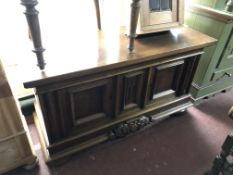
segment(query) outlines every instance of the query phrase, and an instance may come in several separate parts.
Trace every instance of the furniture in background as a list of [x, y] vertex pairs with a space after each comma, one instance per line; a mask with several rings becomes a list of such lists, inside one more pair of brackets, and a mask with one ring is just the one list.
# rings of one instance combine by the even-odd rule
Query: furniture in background
[[142, 34], [158, 32], [171, 30], [169, 29], [183, 25], [184, 21], [184, 0], [141, 0], [141, 8], [140, 13], [139, 24], [137, 30], [137, 34]]
[[[217, 40], [186, 27], [180, 27], [167, 32], [141, 37], [136, 39], [134, 44], [135, 48], [134, 52], [129, 52], [127, 48], [128, 39], [125, 35], [125, 28], [100, 31], [95, 30], [85, 35], [76, 31], [71, 35], [73, 40], [76, 38], [74, 45], [70, 45], [71, 42], [65, 43], [64, 40], [54, 41], [57, 55], [47, 60], [47, 65], [43, 71], [39, 71], [32, 66], [27, 68], [30, 74], [25, 74], [24, 88], [34, 88], [36, 99], [35, 105], [36, 111], [34, 117], [40, 138], [41, 145], [47, 162], [53, 161], [105, 141], [122, 137], [143, 127], [155, 120], [159, 120], [172, 114], [185, 109], [193, 104], [192, 98], [189, 93], [189, 89], [200, 57], [203, 53], [203, 48], [214, 44]], [[28, 4], [36, 0], [29, 1], [23, 0], [29, 3], [24, 5], [29, 9], [27, 10], [35, 11], [34, 6], [38, 3], [34, 3]], [[137, 7], [138, 0], [133, 0], [133, 5]], [[37, 22], [36, 18], [32, 18], [30, 23]], [[30, 31], [36, 36], [37, 31]], [[56, 49], [62, 44], [62, 49]], [[87, 44], [83, 41], [92, 41]], [[70, 33], [66, 32], [66, 37]], [[30, 28], [33, 30], [35, 26]]]
[[129, 31], [125, 33], [127, 33], [129, 37], [129, 44], [128, 48], [131, 53], [134, 49], [134, 42], [135, 38], [139, 35], [148, 34], [157, 32], [168, 31], [172, 28], [176, 27], [183, 26], [184, 20], [184, 0], [132, 0], [131, 7], [130, 20], [129, 27], [128, 25]]
[[218, 10], [222, 11], [223, 10], [225, 9], [226, 4], [228, 0], [191, 0], [193, 3], [201, 5], [212, 8]]
[[191, 94], [195, 100], [199, 100], [230, 88], [233, 86], [233, 22], [233, 13], [230, 13], [223, 11], [225, 9], [226, 1], [221, 0], [217, 1], [200, 1], [196, 0], [195, 2], [205, 5], [208, 5], [209, 7], [204, 6], [195, 4], [191, 5], [186, 11], [186, 16], [185, 23], [190, 27], [198, 31], [208, 35], [217, 39], [218, 43], [210, 47], [205, 49], [205, 54], [202, 55], [201, 60], [198, 66], [191, 88]]
[[[222, 148], [221, 153], [215, 157], [214, 162], [213, 160], [213, 165], [211, 169], [205, 173], [203, 174], [206, 175], [220, 175], [220, 173], [223, 175], [232, 175], [233, 173], [233, 160], [232, 162], [233, 154], [233, 133], [232, 133], [228, 135], [223, 144], [221, 148]], [[233, 106], [229, 111], [229, 113], [228, 113], [230, 118], [233, 119]]]
[[21, 115], [16, 101], [13, 96], [4, 71], [3, 66], [0, 61], [0, 163], [0, 174], [20, 166], [31, 165], [36, 162], [36, 157], [32, 149], [27, 126], [26, 125], [25, 120]]

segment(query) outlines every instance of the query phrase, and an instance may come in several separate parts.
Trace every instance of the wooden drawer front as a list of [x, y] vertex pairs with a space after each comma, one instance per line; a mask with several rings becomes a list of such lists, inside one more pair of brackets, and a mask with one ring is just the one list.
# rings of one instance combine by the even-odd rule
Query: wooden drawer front
[[230, 69], [227, 69], [219, 71], [214, 72], [212, 77], [211, 80], [214, 81], [219, 81], [228, 79], [233, 77], [233, 68], [228, 68]]
[[142, 70], [140, 71], [139, 71], [127, 74], [121, 75], [118, 76], [117, 81], [117, 89], [116, 100], [117, 98], [116, 105], [116, 112], [115, 114], [116, 116], [124, 111], [126, 111], [133, 108], [142, 108], [145, 96], [145, 91], [147, 75], [146, 70]]
[[227, 43], [228, 43], [225, 48], [222, 55], [217, 67], [220, 68], [225, 68], [232, 67], [233, 63], [233, 29], [230, 36], [231, 36], [231, 37]]

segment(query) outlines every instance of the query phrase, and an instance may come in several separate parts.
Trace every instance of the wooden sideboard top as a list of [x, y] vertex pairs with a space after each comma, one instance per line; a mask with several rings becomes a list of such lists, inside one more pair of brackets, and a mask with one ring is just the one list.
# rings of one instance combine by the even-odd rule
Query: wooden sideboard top
[[125, 35], [125, 31], [121, 29], [117, 31], [107, 33], [101, 32], [97, 32], [94, 34], [80, 34], [81, 38], [76, 38], [77, 42], [71, 44], [62, 42], [56, 45], [64, 45], [52, 53], [48, 48], [45, 52], [45, 60], [47, 64], [44, 71], [41, 72], [36, 66], [27, 67], [27, 72], [24, 78], [25, 80], [24, 86], [28, 88], [40, 86], [46, 84], [64, 80], [80, 76], [91, 73], [96, 73], [103, 70], [107, 70], [119, 67], [126, 66], [150, 60], [169, 56], [204, 48], [217, 42], [215, 39], [186, 27], [174, 28], [169, 32], [162, 33], [136, 39], [135, 46], [135, 51], [130, 54], [127, 48], [128, 44], [128, 39]]

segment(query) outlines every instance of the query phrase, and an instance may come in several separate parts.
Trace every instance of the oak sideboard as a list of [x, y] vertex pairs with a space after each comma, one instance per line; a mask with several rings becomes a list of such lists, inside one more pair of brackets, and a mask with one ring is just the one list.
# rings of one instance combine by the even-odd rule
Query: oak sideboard
[[203, 48], [216, 43], [215, 39], [185, 27], [180, 27], [167, 32], [137, 38], [135, 42], [135, 51], [130, 53], [127, 48], [128, 39], [125, 35], [124, 30], [120, 30], [116, 35], [108, 35], [101, 31], [97, 33], [98, 39], [90, 45], [81, 45], [76, 49], [77, 57], [71, 60], [68, 58], [56, 58], [53, 62], [48, 60], [45, 70], [39, 72], [39, 70], [27, 75], [27, 79], [24, 84], [25, 88], [35, 88], [36, 106], [35, 122], [40, 135], [40, 139], [47, 161], [52, 161], [108, 140], [122, 137], [143, 127], [151, 123], [155, 120], [183, 110], [192, 105], [193, 101], [189, 93], [189, 89], [200, 57], [203, 53]]

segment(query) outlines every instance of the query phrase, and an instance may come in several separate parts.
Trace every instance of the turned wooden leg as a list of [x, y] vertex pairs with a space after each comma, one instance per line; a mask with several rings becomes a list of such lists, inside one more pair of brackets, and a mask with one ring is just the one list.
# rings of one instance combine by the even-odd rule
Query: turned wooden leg
[[221, 173], [224, 167], [225, 162], [226, 164], [226, 160], [227, 156], [229, 156], [231, 152], [231, 150], [233, 146], [233, 133], [229, 134], [231, 135], [228, 135], [223, 145], [222, 146], [222, 150], [220, 154], [221, 155], [216, 156], [215, 161], [214, 159], [213, 165], [210, 171], [207, 172], [203, 175], [219, 175], [220, 171]]
[[101, 17], [100, 13], [99, 0], [94, 0], [96, 12], [97, 22], [98, 29], [101, 30], [102, 26], [101, 28]]
[[132, 0], [131, 7], [130, 23], [129, 40], [129, 44], [128, 48], [131, 53], [134, 49], [134, 41], [136, 37], [136, 30], [139, 16], [139, 12], [141, 4], [141, 0]]
[[35, 7], [38, 3], [38, 1], [36, 0], [21, 0], [21, 4], [26, 7], [26, 11], [24, 13], [26, 16], [30, 32], [30, 35], [32, 39], [34, 45], [34, 49], [33, 51], [36, 55], [39, 68], [42, 70], [45, 68], [45, 63], [43, 55], [43, 53], [45, 50], [42, 45], [40, 27], [38, 15], [39, 13], [35, 8]]

